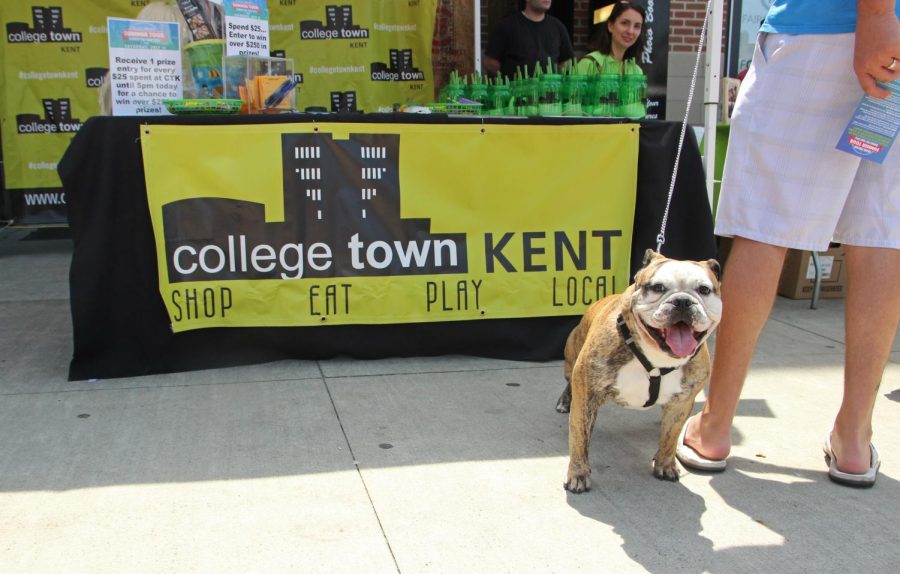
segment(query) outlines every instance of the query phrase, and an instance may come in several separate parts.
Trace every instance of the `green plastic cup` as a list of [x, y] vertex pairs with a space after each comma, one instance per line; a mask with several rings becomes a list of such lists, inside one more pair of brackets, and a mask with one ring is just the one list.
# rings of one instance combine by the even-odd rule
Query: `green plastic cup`
[[188, 57], [194, 82], [200, 93], [211, 92], [213, 97], [223, 97], [223, 63], [224, 39], [208, 39], [193, 42], [186, 45], [184, 49]]

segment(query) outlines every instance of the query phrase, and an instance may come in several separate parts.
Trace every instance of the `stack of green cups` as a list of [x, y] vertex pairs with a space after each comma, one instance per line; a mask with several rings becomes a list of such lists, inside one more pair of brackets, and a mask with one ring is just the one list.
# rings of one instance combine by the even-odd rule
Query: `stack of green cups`
[[586, 103], [588, 100], [588, 87], [589, 85], [588, 76], [573, 73], [569, 73], [565, 77], [563, 84], [563, 115], [570, 116], [582, 116], [587, 114]]
[[615, 73], [600, 73], [596, 78], [594, 106], [591, 112], [593, 116], [610, 117], [616, 117], [619, 113], [620, 76]]
[[466, 91], [466, 97], [471, 100], [482, 104], [481, 110], [483, 114], [489, 109], [491, 102], [488, 96], [488, 86], [483, 81], [482, 77], [479, 75], [473, 75]]
[[618, 116], [623, 117], [637, 119], [645, 118], [646, 113], [646, 96], [647, 90], [646, 77], [642, 74], [625, 74], [619, 89], [619, 103]]
[[522, 89], [522, 77], [517, 73], [515, 77], [510, 80], [509, 87], [511, 98], [513, 102], [512, 107], [513, 115], [520, 115], [520, 109], [524, 109], [525, 104], [524, 101], [524, 97]]
[[458, 73], [454, 70], [450, 75], [449, 82], [440, 90], [440, 98], [442, 102], [456, 102], [465, 95], [465, 87], [460, 78]]
[[499, 76], [494, 83], [489, 85], [489, 97], [490, 105], [488, 111], [488, 115], [515, 115], [515, 109], [513, 97], [510, 91], [510, 86], [507, 80]]
[[562, 75], [555, 73], [544, 73], [538, 80], [538, 114], [542, 116], [561, 116], [563, 111], [562, 88]]
[[532, 117], [533, 116], [537, 116], [539, 112], [540, 92], [540, 77], [536, 76], [533, 76], [529, 78], [525, 78], [523, 90], [526, 104], [522, 114], [519, 115]]

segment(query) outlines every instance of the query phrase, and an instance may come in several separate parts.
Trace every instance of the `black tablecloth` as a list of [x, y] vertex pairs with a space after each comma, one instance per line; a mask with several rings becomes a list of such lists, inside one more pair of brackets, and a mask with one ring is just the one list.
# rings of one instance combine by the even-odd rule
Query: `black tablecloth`
[[[315, 359], [343, 355], [365, 358], [459, 354], [520, 360], [548, 360], [561, 358], [565, 339], [580, 317], [559, 317], [381, 325], [202, 329], [174, 334], [158, 289], [155, 247], [146, 194], [139, 133], [140, 124], [206, 125], [303, 122], [422, 123], [533, 123], [557, 125], [562, 137], [552, 145], [565, 145], [565, 127], [574, 123], [605, 123], [601, 120], [553, 118], [491, 119], [393, 114], [359, 115], [296, 115], [271, 116], [123, 117], [94, 117], [83, 125], [58, 166], [65, 190], [74, 245], [70, 276], [74, 348], [68, 379], [109, 378], [220, 367], [288, 358]], [[681, 125], [667, 122], [641, 123], [636, 204], [632, 253], [632, 274], [637, 270], [646, 248], [655, 248], [665, 207]], [[716, 247], [700, 155], [694, 138], [686, 138], [669, 216], [663, 253], [672, 258], [701, 259], [715, 257]], [[602, 177], [602, 159], [597, 162], [598, 177]]]

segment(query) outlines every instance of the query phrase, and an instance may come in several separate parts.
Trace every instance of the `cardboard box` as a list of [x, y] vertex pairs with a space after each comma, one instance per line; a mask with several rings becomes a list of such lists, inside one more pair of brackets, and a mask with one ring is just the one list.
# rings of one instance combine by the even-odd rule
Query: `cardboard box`
[[[786, 256], [778, 288], [778, 294], [791, 299], [811, 299], [814, 287], [815, 272], [811, 252], [798, 250], [790, 249]], [[843, 298], [846, 292], [847, 276], [843, 247], [839, 245], [819, 253], [821, 279], [819, 298]]]
[[734, 107], [739, 89], [742, 81], [736, 78], [724, 77], [720, 81], [720, 88], [721, 90], [719, 102], [719, 113], [718, 122], [722, 124], [730, 124], [730, 120]]

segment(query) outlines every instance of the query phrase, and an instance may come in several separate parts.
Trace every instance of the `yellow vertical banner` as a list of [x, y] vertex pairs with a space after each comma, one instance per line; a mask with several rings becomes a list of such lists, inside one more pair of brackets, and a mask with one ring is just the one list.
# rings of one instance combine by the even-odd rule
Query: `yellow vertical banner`
[[271, 0], [269, 4], [271, 46], [273, 50], [284, 50], [285, 56], [294, 60], [295, 73], [302, 76], [297, 99], [299, 110], [313, 107], [331, 111], [353, 111], [376, 112], [390, 111], [393, 105], [411, 102], [427, 102], [433, 99], [432, 45], [437, 11], [437, 0], [407, 0], [387, 2], [374, 2], [370, 0]]
[[[0, 3], [0, 18], [5, 34], [0, 49], [0, 120], [6, 185], [5, 208], [16, 219], [40, 222], [64, 222], [65, 202], [55, 167], [70, 141], [85, 120], [99, 111], [97, 91], [108, 68], [106, 17], [134, 18], [150, 0], [56, 0], [52, 3], [6, 0]], [[432, 101], [434, 90], [432, 49], [438, 0], [405, 0], [398, 2], [373, 2], [369, 0], [269, 0], [270, 47], [294, 60], [296, 73], [302, 80], [297, 97], [300, 110], [310, 107], [333, 111], [386, 111], [399, 103]]]
[[2, 50], [3, 72], [3, 140], [7, 187], [14, 188], [59, 186], [55, 165], [71, 138], [86, 118], [96, 114], [98, 110], [97, 90], [108, 67], [106, 16], [134, 17], [146, 2], [134, 2], [130, 0], [56, 0], [51, 7], [42, 3], [16, 0], [0, 3], [0, 11], [5, 33]]
[[[53, 189], [61, 186], [55, 167], [70, 141], [85, 120], [99, 111], [97, 91], [108, 68], [106, 17], [110, 16], [135, 17], [148, 0], [55, 0], [49, 3], [19, 0], [0, 1], [0, 19], [4, 32], [0, 55], [3, 70], [0, 88], [3, 154], [7, 190]], [[64, 210], [65, 198], [59, 194], [31, 194], [7, 196], [14, 208], [14, 216], [31, 211], [39, 212], [41, 208]]]
[[630, 124], [565, 126], [567, 146], [547, 145], [559, 137], [559, 126], [317, 123], [213, 126], [146, 125], [141, 136], [149, 208], [154, 231], [161, 294], [175, 332], [208, 327], [295, 326], [330, 324], [376, 324], [577, 315], [602, 296], [623, 290], [628, 285], [637, 178], [639, 126]]

